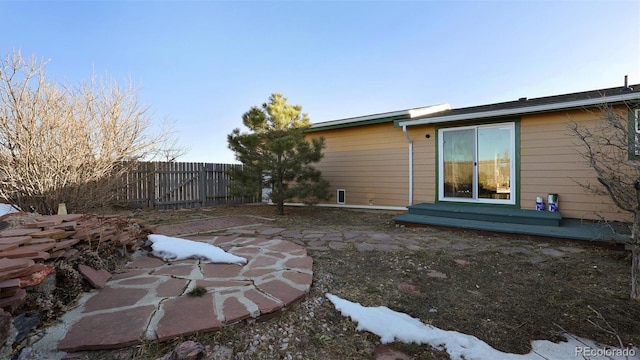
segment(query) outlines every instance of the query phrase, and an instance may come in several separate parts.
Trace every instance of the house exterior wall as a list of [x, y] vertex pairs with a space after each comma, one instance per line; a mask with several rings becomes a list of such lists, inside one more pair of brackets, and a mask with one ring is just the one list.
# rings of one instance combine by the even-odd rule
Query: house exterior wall
[[308, 138], [324, 136], [325, 140], [324, 158], [316, 166], [322, 173], [324, 178], [330, 182], [333, 196], [326, 204], [337, 204], [336, 193], [337, 189], [344, 189], [346, 193], [345, 205], [402, 206], [408, 206], [408, 144], [401, 129], [394, 128], [393, 123], [383, 123], [370, 125], [312, 132], [307, 134]]
[[[407, 130], [414, 144], [413, 159], [414, 170], [413, 199], [413, 204], [422, 203], [434, 203], [437, 197], [436, 193], [437, 185], [437, 158], [436, 156], [437, 142], [436, 130], [434, 126], [424, 126], [408, 127]], [[396, 130], [402, 133], [401, 128]], [[429, 138], [425, 138], [428, 133]]]
[[[580, 110], [566, 112], [560, 112], [522, 116], [520, 120], [519, 165], [520, 163], [519, 184], [520, 207], [524, 209], [535, 209], [536, 197], [541, 196], [547, 201], [547, 194], [552, 193], [559, 194], [559, 209], [563, 217], [570, 218], [598, 220], [603, 217], [608, 220], [631, 221], [630, 216], [617, 208], [608, 197], [595, 195], [581, 187], [579, 183], [597, 183], [594, 172], [580, 155], [581, 148], [567, 126], [571, 120], [584, 124], [594, 123], [598, 115]], [[385, 123], [311, 132], [308, 137], [324, 136], [326, 145], [323, 160], [316, 166], [331, 184], [334, 197], [326, 204], [336, 204], [336, 189], [346, 189], [346, 205], [365, 205], [403, 207], [409, 205], [409, 170], [408, 143], [401, 128], [394, 127], [392, 123]], [[408, 133], [413, 142], [413, 204], [437, 202], [437, 127], [433, 125], [408, 126]], [[438, 127], [453, 126], [439, 123]]]
[[563, 217], [572, 218], [597, 220], [603, 217], [608, 220], [631, 221], [629, 214], [620, 211], [607, 196], [595, 195], [579, 185], [588, 183], [597, 184], [595, 173], [581, 155], [582, 148], [578, 141], [571, 133], [568, 125], [571, 121], [588, 126], [595, 123], [599, 115], [587, 111], [577, 110], [569, 112], [522, 116], [521, 123], [520, 159], [521, 208], [534, 208], [536, 196], [542, 196], [546, 199], [548, 193], [557, 193], [559, 197], [559, 209]]

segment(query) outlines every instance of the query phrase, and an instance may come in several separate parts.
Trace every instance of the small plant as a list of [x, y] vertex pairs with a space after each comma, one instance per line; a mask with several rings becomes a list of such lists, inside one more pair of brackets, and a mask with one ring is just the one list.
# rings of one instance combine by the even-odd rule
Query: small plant
[[204, 287], [200, 285], [196, 285], [192, 290], [187, 293], [188, 296], [195, 297], [200, 297], [207, 293], [207, 289]]

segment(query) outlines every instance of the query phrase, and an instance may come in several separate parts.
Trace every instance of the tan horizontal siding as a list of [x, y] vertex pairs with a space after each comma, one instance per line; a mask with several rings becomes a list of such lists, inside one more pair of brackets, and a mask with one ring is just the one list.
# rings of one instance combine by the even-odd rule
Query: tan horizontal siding
[[393, 123], [385, 123], [358, 127], [319, 131], [307, 134], [310, 137], [319, 137], [321, 136], [325, 138], [326, 148], [325, 152], [367, 151], [372, 150], [386, 150], [402, 148], [407, 149], [407, 142], [402, 132], [402, 129], [394, 128]]
[[[435, 127], [432, 125], [410, 127], [409, 133], [414, 143], [414, 180], [413, 203], [433, 203], [436, 199], [436, 166], [437, 162], [436, 155], [437, 144]], [[430, 134], [430, 139], [425, 137], [426, 134]]]
[[349, 205], [407, 206], [408, 202], [408, 143], [401, 129], [393, 127], [393, 124], [377, 124], [373, 125], [323, 131], [311, 133], [313, 137], [324, 136], [326, 147], [324, 153], [324, 157], [316, 167], [323, 173], [323, 177], [329, 181], [334, 197], [326, 203], [335, 204], [337, 200], [335, 196], [337, 189], [344, 189], [346, 193], [345, 201]]
[[[534, 164], [546, 164], [552, 160], [558, 163], [569, 164], [573, 167], [579, 168], [580, 167], [587, 167], [588, 165], [584, 163], [584, 161], [579, 154], [575, 153], [565, 154], [544, 154], [544, 156], [539, 156], [543, 154], [539, 154], [533, 155], [521, 155], [521, 159], [526, 159], [526, 163], [529, 165]], [[575, 156], [578, 155], [578, 157]]]
[[551, 156], [561, 155], [565, 155], [580, 156], [580, 151], [574, 146], [562, 145], [554, 144], [551, 146], [544, 146], [538, 143], [529, 141], [521, 141], [521, 145], [524, 142], [527, 147], [521, 149], [521, 157], [529, 156], [545, 158], [549, 160]]
[[604, 217], [610, 220], [629, 220], [628, 215], [619, 211], [608, 197], [594, 194], [579, 184], [598, 184], [594, 172], [580, 153], [582, 149], [577, 138], [570, 131], [569, 124], [572, 120], [586, 126], [592, 126], [598, 118], [598, 114], [577, 110], [569, 112], [523, 116], [521, 120], [520, 178], [521, 188], [521, 208], [533, 208], [536, 196], [546, 197], [548, 193], [559, 193], [559, 209], [564, 217], [590, 219], [596, 220]]
[[365, 160], [369, 160], [373, 155], [377, 154], [384, 153], [388, 160], [406, 160], [407, 156], [407, 149], [389, 149], [391, 150], [377, 151], [375, 150], [367, 151], [349, 152], [351, 151], [331, 152], [325, 152], [324, 158], [329, 158], [333, 161], [343, 161], [352, 163], [355, 161]]

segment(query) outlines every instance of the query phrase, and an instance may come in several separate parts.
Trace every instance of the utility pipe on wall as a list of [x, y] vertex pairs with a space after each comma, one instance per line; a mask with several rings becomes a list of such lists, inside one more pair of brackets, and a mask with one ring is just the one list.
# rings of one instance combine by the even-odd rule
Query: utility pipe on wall
[[413, 143], [407, 131], [407, 126], [403, 124], [402, 128], [409, 145], [409, 152], [408, 156], [409, 166], [409, 189], [408, 193], [409, 199], [409, 204], [407, 205], [411, 206], [412, 205], [413, 193]]

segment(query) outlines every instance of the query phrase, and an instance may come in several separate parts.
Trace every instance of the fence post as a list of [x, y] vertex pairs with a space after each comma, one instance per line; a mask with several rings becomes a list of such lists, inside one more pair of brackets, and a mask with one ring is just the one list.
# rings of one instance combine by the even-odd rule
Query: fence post
[[150, 201], [150, 207], [154, 209], [156, 209], [156, 195], [155, 197], [156, 191], [156, 169], [155, 162], [150, 162], [149, 164], [148, 162], [147, 172], [147, 176], [148, 174], [150, 180], [149, 185], [148, 194]]
[[201, 207], [205, 207], [206, 205], [206, 171], [205, 173], [206, 168], [206, 164], [204, 163], [199, 163], [199, 183], [200, 191], [201, 203]]

